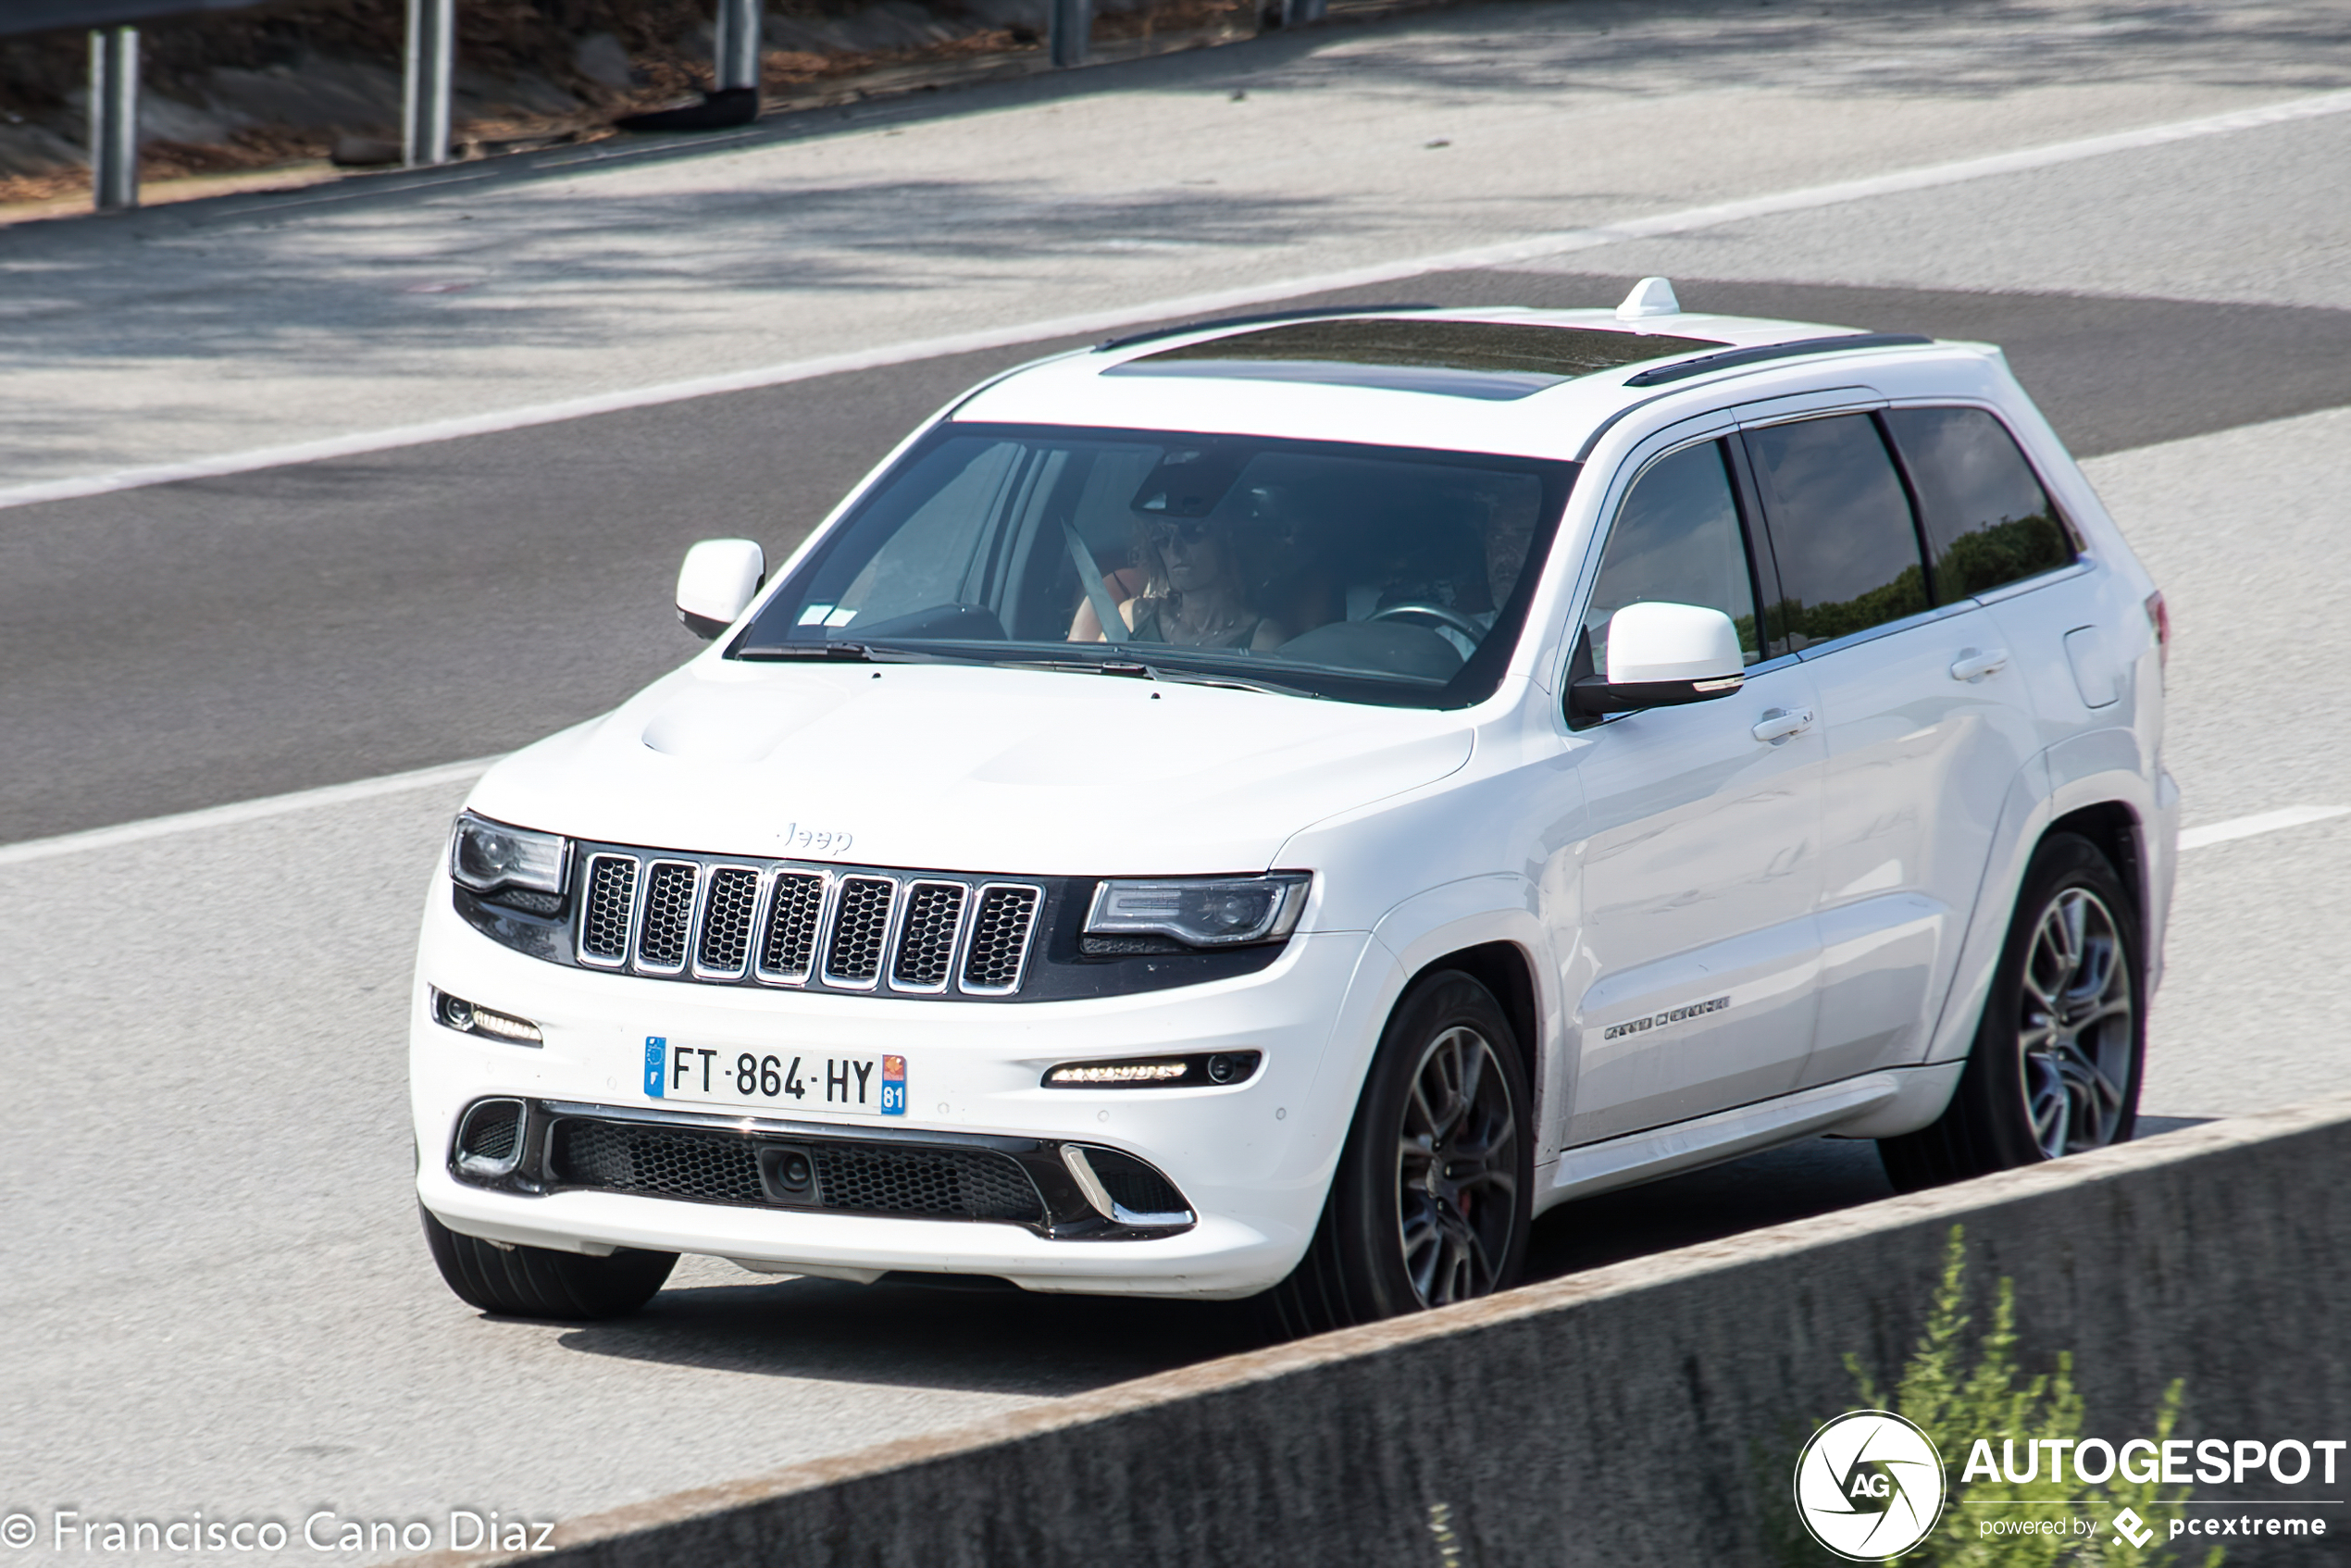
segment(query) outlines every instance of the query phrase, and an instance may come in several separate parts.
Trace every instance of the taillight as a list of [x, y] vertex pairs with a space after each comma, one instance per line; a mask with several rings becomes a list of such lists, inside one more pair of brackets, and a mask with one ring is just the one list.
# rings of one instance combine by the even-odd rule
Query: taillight
[[2168, 654], [2171, 637], [2171, 624], [2165, 598], [2161, 591], [2149, 594], [2145, 603], [2145, 609], [2158, 644], [2160, 666], [2168, 670]]

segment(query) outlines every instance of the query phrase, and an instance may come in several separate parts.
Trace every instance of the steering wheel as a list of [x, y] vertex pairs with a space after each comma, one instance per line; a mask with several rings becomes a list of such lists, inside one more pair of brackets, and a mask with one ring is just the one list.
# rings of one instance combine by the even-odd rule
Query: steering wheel
[[1413, 616], [1425, 617], [1461, 633], [1474, 646], [1483, 640], [1486, 631], [1467, 616], [1448, 607], [1422, 603], [1404, 603], [1380, 608], [1365, 618], [1374, 621]]

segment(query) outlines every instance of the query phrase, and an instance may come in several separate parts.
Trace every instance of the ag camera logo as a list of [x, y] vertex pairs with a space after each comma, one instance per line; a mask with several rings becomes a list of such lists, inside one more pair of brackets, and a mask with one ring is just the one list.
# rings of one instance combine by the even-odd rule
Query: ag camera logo
[[1930, 1437], [1915, 1425], [1887, 1411], [1851, 1412], [1822, 1425], [1805, 1445], [1796, 1467], [1795, 1498], [1799, 1516], [1815, 1541], [1838, 1557], [1856, 1562], [1880, 1562], [1913, 1549], [1933, 1531], [1946, 1504], [1947, 1488], [1941, 1459]]

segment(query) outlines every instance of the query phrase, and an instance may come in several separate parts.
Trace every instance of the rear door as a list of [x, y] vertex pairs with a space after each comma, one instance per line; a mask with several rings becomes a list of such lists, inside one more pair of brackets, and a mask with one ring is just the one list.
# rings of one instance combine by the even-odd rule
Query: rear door
[[1723, 610], [1739, 628], [1748, 664], [1745, 689], [1724, 699], [1626, 714], [1582, 728], [1571, 740], [1589, 816], [1580, 861], [1581, 926], [1562, 942], [1568, 994], [1578, 997], [1576, 1098], [1566, 1141], [1583, 1144], [1785, 1093], [1812, 1048], [1818, 952], [1812, 908], [1820, 889], [1821, 778], [1826, 755], [1810, 675], [1797, 659], [1773, 646], [1763, 628], [1751, 530], [1753, 497], [1741, 492], [1727, 417], [1710, 439], [1667, 438], [1636, 453], [1623, 473], [1584, 617], [1575, 675], [1588, 670], [1615, 611], [1638, 600], [1690, 604]]
[[1822, 948], [1821, 996], [1814, 1044], [1797, 1082], [1807, 1087], [1922, 1059], [1985, 869], [1994, 833], [2011, 786], [2038, 750], [2029, 703], [2013, 653], [1959, 573], [1934, 571], [1922, 534], [1913, 484], [1889, 442], [1885, 413], [1869, 410], [1747, 424], [1740, 443], [1761, 497], [1781, 596], [1770, 617], [1817, 687], [1828, 742], [1817, 919]]

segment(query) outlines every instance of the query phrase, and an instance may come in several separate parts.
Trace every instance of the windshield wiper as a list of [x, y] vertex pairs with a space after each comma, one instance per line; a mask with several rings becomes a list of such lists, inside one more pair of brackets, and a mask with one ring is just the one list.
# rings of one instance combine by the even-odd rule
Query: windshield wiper
[[1103, 660], [1072, 659], [1039, 659], [1001, 661], [1003, 666], [1062, 673], [1096, 674], [1171, 683], [1221, 687], [1295, 697], [1315, 697], [1319, 694], [1304, 689], [1263, 680], [1250, 677], [1184, 669], [1121, 658]]
[[766, 661], [806, 660], [853, 663], [988, 663], [983, 659], [894, 645], [847, 641], [828, 641], [820, 642], [788, 642], [753, 645], [737, 650], [732, 656], [739, 659]]
[[1093, 675], [1243, 690], [1278, 695], [1312, 698], [1321, 693], [1250, 676], [1175, 667], [1130, 659], [1043, 658], [1000, 659], [977, 653], [947, 653], [897, 644], [828, 641], [821, 642], [787, 642], [754, 645], [737, 650], [734, 658], [760, 661], [790, 661], [952, 664]]

